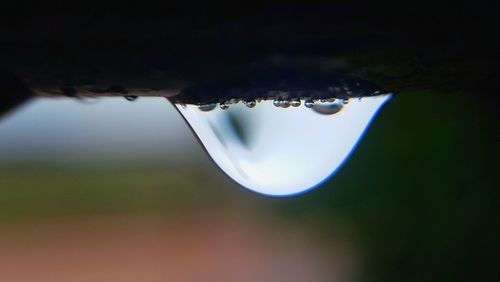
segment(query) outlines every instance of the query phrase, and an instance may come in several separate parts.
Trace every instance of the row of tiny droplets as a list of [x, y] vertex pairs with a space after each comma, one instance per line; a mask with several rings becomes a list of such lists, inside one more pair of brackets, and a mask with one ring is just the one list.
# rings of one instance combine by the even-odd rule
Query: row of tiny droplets
[[[300, 99], [291, 99], [289, 100], [280, 98], [273, 100], [273, 105], [277, 107], [283, 108], [294, 107], [298, 107], [302, 104]], [[331, 98], [327, 99], [308, 99], [304, 101], [304, 106], [308, 108], [312, 108], [316, 102], [320, 101], [322, 103], [328, 103], [335, 102], [336, 98]], [[230, 106], [232, 104], [238, 103], [239, 101], [230, 100], [223, 102], [219, 105], [222, 110], [227, 110]], [[247, 100], [242, 102], [249, 108], [255, 107], [257, 103], [262, 100]], [[341, 104], [348, 104], [349, 99], [340, 99]], [[200, 109], [211, 107], [210, 103], [209, 105], [199, 105]]]

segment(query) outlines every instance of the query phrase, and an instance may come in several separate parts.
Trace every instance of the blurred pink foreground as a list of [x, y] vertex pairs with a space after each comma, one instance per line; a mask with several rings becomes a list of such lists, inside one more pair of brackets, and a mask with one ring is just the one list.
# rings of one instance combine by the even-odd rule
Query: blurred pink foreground
[[0, 281], [17, 281], [56, 282], [105, 281], [135, 282], [140, 281], [212, 281], [216, 282], [277, 281], [316, 281], [347, 281], [352, 273], [352, 251], [340, 242], [327, 248], [299, 230], [270, 225], [244, 217], [231, 217], [224, 214], [203, 215], [185, 215], [172, 218], [153, 218], [135, 217], [73, 220], [69, 222], [57, 221], [34, 224], [11, 231], [0, 231]]

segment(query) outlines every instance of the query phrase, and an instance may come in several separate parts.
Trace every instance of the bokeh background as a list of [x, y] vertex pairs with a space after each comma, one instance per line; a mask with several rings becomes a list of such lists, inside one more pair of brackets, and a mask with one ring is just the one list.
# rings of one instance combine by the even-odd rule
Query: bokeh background
[[230, 180], [213, 165], [173, 107], [163, 98], [140, 98], [132, 103], [120, 98], [92, 100], [60, 99], [34, 99], [0, 120], [0, 281], [384, 281], [499, 281], [500, 247], [499, 191], [495, 173], [498, 169], [498, 124], [495, 113], [481, 101], [467, 96], [426, 92], [404, 93], [393, 98], [378, 115], [350, 159], [327, 183], [309, 193], [288, 198], [270, 198], [250, 192]]

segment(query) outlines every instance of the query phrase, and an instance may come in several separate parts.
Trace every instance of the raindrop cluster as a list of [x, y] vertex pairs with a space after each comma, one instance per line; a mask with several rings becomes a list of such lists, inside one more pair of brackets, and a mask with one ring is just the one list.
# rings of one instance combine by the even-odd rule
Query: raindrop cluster
[[[345, 105], [349, 103], [349, 99], [337, 99], [333, 98], [313, 99], [303, 99], [303, 101], [299, 98], [286, 99], [282, 98], [278, 98], [273, 100], [273, 106], [280, 108], [289, 108], [291, 107], [295, 108], [299, 107], [303, 104], [307, 108], [313, 108], [319, 106], [327, 106], [333, 103], [337, 103], [341, 105]], [[204, 104], [198, 106], [201, 111], [206, 112], [215, 109], [218, 105], [220, 109], [225, 110], [229, 109], [232, 104], [236, 104], [240, 102], [237, 98], [216, 103]], [[261, 100], [256, 100], [250, 99], [248, 100], [241, 100], [244, 105], [249, 108], [254, 108]]]

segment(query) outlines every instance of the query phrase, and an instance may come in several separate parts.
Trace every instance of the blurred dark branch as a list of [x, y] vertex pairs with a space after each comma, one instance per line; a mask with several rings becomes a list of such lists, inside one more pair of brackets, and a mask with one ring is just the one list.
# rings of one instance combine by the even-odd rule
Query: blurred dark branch
[[4, 7], [0, 13], [0, 68], [10, 71], [10, 77], [0, 78], [3, 89], [17, 89], [13, 84], [12, 73], [17, 76], [18, 89], [2, 95], [1, 107], [3, 111], [25, 100], [31, 88], [35, 95], [50, 96], [164, 96], [173, 95], [187, 86], [219, 79], [229, 74], [235, 75], [241, 67], [276, 56], [289, 60], [300, 58], [317, 62], [335, 59], [342, 61], [351, 72], [365, 79], [374, 81], [384, 88], [401, 93], [430, 89], [440, 92], [468, 94], [492, 104], [497, 104], [496, 86], [498, 63], [493, 59], [498, 51], [491, 45], [493, 10], [480, 1], [470, 5], [466, 2], [448, 3], [385, 5], [376, 2], [362, 6], [352, 3], [277, 5], [235, 5], [222, 8], [173, 5], [167, 9], [147, 5], [139, 6], [126, 4], [74, 7], [68, 3], [49, 1], [29, 9], [21, 5], [12, 8]]

